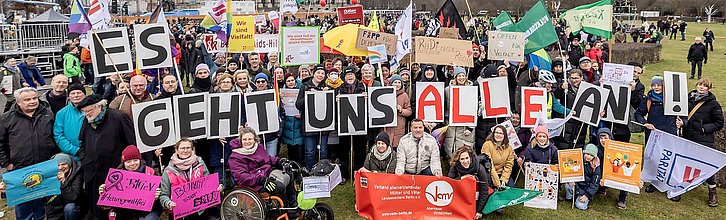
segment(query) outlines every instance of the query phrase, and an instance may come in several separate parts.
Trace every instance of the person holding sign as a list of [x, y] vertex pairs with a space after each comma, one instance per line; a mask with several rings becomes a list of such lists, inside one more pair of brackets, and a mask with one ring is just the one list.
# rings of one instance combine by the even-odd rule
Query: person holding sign
[[410, 102], [409, 96], [406, 92], [405, 87], [406, 85], [403, 79], [400, 75], [396, 74], [391, 77], [391, 85], [395, 87], [396, 91], [396, 104], [397, 102], [396, 111], [396, 118], [397, 122], [396, 127], [388, 127], [383, 129], [383, 131], [389, 134], [391, 141], [391, 146], [395, 150], [398, 146], [401, 138], [406, 132], [407, 117], [410, 117], [413, 113]]
[[46, 219], [52, 219], [78, 220], [82, 219], [80, 208], [80, 205], [83, 204], [83, 174], [79, 163], [72, 159], [70, 155], [62, 153], [60, 153], [53, 156], [51, 159], [56, 159], [58, 162], [58, 179], [61, 184], [61, 194], [50, 197], [46, 203], [45, 207]]
[[[355, 135], [348, 137], [339, 137], [340, 142], [339, 147], [332, 151], [336, 156], [333, 158], [340, 159], [342, 167], [347, 167], [351, 164], [353, 164], [353, 170], [363, 166], [366, 155], [366, 144], [354, 144], [357, 143], [367, 143], [366, 135]], [[363, 83], [356, 79], [355, 72], [352, 67], [346, 67], [342, 76], [345, 80], [338, 79], [334, 81], [330, 80], [338, 77], [338, 70], [334, 66], [330, 71], [328, 79], [325, 84], [327, 84], [336, 91], [336, 96], [352, 94], [362, 94], [367, 96], [367, 91], [366, 87]], [[353, 178], [352, 174], [349, 169], [342, 169], [341, 171], [344, 178]], [[375, 133], [375, 129], [368, 128], [368, 133]], [[353, 153], [353, 161], [349, 161], [351, 153]], [[354, 152], [350, 152], [352, 145]], [[338, 98], [336, 98], [336, 102], [340, 103]]]
[[[565, 196], [567, 200], [572, 200], [574, 193], [575, 201], [575, 207], [581, 210], [585, 210], [588, 208], [588, 204], [593, 200], [600, 185], [602, 175], [602, 166], [598, 156], [599, 152], [598, 148], [592, 144], [588, 144], [583, 152], [583, 156], [584, 160], [583, 164], [585, 180], [580, 182], [573, 182], [565, 184], [566, 191]], [[573, 192], [574, 188], [578, 191]]]
[[[491, 158], [491, 173], [492, 185], [496, 188], [504, 187], [508, 183], [514, 164], [515, 155], [509, 143], [509, 138], [508, 138], [506, 129], [503, 125], [498, 125], [493, 128], [493, 130], [487, 138], [487, 140], [482, 147], [481, 151], [486, 157]], [[498, 209], [496, 214], [503, 214], [503, 209]]]
[[[473, 147], [474, 143], [474, 132], [475, 126], [450, 126], [447, 130], [444, 142], [444, 147], [446, 155], [450, 157], [455, 152], [457, 147], [464, 146]], [[451, 86], [473, 86], [472, 82], [468, 80], [467, 71], [462, 67], [454, 67], [455, 78], [450, 81], [448, 85]], [[450, 89], [446, 89], [444, 93], [445, 95], [445, 106], [451, 106], [452, 98], [452, 94], [450, 94]], [[449, 119], [449, 114], [453, 114], [449, 108], [446, 109], [444, 118]]]
[[[607, 162], [615, 166], [623, 166], [623, 163], [615, 165], [611, 159], [609, 154], [606, 158], [604, 154], [605, 150], [604, 145], [606, 141], [613, 139], [613, 135], [609, 128], [600, 128], [597, 133], [598, 138], [599, 142], [598, 149], [599, 154], [598, 157], [605, 158]], [[617, 207], [620, 209], [627, 209], [627, 201], [628, 191], [620, 190], [618, 197]], [[605, 194], [605, 187], [601, 186], [597, 193]], [[637, 161], [633, 167], [637, 165]], [[639, 169], [641, 168], [636, 168]], [[603, 185], [605, 184], [600, 184]]]
[[438, 143], [434, 137], [429, 134], [424, 132], [424, 122], [420, 119], [414, 119], [411, 123], [411, 132], [405, 135], [401, 138], [397, 152], [397, 161], [395, 174], [399, 175], [403, 174], [422, 175], [433, 175], [439, 177], [443, 176], [442, 173], [439, 149]]
[[194, 76], [195, 77], [193, 83], [189, 90], [189, 93], [194, 93], [211, 92], [213, 88], [211, 79], [210, 75], [211, 73], [209, 67], [205, 64], [199, 64], [196, 68]]
[[[292, 160], [304, 165], [304, 158], [302, 155], [304, 154], [303, 145], [303, 138], [301, 132], [302, 126], [301, 116], [297, 114], [293, 116], [288, 115], [289, 111], [283, 118], [282, 131], [282, 142], [287, 146], [288, 152], [288, 157]], [[291, 89], [300, 90], [300, 85], [292, 73], [286, 73], [284, 79], [285, 77], [285, 84], [283, 89]]]
[[235, 72], [234, 77], [236, 90], [243, 94], [253, 91], [252, 86], [250, 86], [249, 77], [249, 71], [245, 69], [243, 69]]
[[[558, 149], [566, 149], [583, 148], [585, 144], [585, 140], [588, 133], [586, 129], [590, 126], [584, 127], [583, 122], [575, 120], [568, 120], [565, 125], [561, 137], [553, 137], [553, 138]], [[569, 70], [569, 77], [567, 82], [562, 83], [561, 87], [557, 89], [554, 94], [557, 99], [566, 101], [564, 104], [566, 108], [571, 108], [574, 106], [579, 88], [583, 78], [582, 71], [578, 69]]]
[[491, 162], [487, 159], [481, 159], [477, 158], [473, 150], [469, 146], [465, 146], [457, 149], [454, 153], [450, 161], [451, 167], [447, 176], [450, 178], [455, 179], [474, 178], [477, 182], [477, 199], [475, 213], [476, 211], [475, 219], [479, 219], [483, 217], [484, 207], [488, 201], [491, 179]]
[[[265, 148], [269, 155], [273, 156], [277, 156], [278, 150], [278, 145], [279, 137], [278, 132], [273, 132], [262, 135], [263, 141]], [[253, 91], [262, 91], [266, 90], [273, 89], [274, 85], [270, 80], [268, 76], [263, 73], [258, 73], [254, 79], [256, 87]], [[277, 111], [277, 122], [281, 122], [281, 117], [284, 116], [283, 108], [279, 108]]]
[[557, 89], [552, 86], [558, 83], [553, 73], [547, 70], [539, 70], [538, 79], [538, 83], [535, 83], [536, 86], [547, 89], [547, 95], [546, 118], [551, 120], [553, 111], [561, 115], [569, 115], [570, 110], [561, 104], [554, 96], [554, 89]]
[[[678, 135], [678, 130], [684, 123], [680, 116], [673, 116], [665, 115], [663, 97], [664, 99], [663, 93], [665, 89], [663, 85], [664, 80], [662, 76], [656, 75], [651, 78], [651, 91], [648, 92], [646, 97], [642, 100], [639, 107], [635, 113], [635, 120], [640, 123], [647, 129], [645, 132], [645, 141], [648, 141], [651, 130], [657, 129], [674, 135]], [[651, 188], [656, 189], [652, 186], [646, 187], [646, 192], [652, 192]]]
[[[142, 160], [140, 150], [134, 145], [129, 145], [122, 151], [121, 162], [117, 168], [123, 170], [141, 173], [148, 175], [155, 176], [156, 174], [153, 168], [146, 166]], [[109, 213], [109, 217], [114, 215], [116, 219], [135, 219], [154, 220], [159, 219], [162, 209], [159, 203], [155, 202], [151, 212], [147, 212], [120, 208], [112, 208]], [[103, 195], [106, 188], [106, 184], [101, 184], [98, 189], [100, 195]], [[158, 198], [161, 193], [161, 189], [157, 188], [154, 196], [155, 196], [154, 200], [158, 199]]]
[[[310, 169], [321, 159], [328, 159], [328, 136], [330, 132], [306, 132], [304, 126], [302, 127], [303, 137], [303, 142], [305, 146], [305, 163], [307, 168]], [[299, 110], [302, 117], [305, 117], [305, 93], [309, 91], [326, 91], [330, 89], [324, 81], [325, 80], [326, 72], [325, 66], [318, 64], [315, 68], [313, 76], [302, 81], [302, 85], [295, 104], [297, 109]]]
[[162, 89], [160, 95], [158, 95], [155, 99], [171, 98], [172, 97], [176, 95], [181, 95], [182, 93], [182, 89], [184, 88], [180, 88], [176, 75], [172, 74], [166, 74], [168, 75], [164, 75], [161, 77], [162, 83]]
[[381, 82], [375, 79], [375, 69], [372, 65], [368, 64], [364, 64], [361, 69], [361, 81], [368, 87], [378, 87], [383, 86]]
[[140, 75], [133, 76], [130, 81], [130, 89], [129, 93], [125, 93], [119, 97], [116, 97], [109, 105], [109, 107], [115, 109], [119, 110], [125, 114], [129, 117], [134, 117], [131, 111], [132, 107], [132, 104], [134, 104], [151, 101], [153, 100], [152, 96], [146, 90], [148, 82], [144, 76]]

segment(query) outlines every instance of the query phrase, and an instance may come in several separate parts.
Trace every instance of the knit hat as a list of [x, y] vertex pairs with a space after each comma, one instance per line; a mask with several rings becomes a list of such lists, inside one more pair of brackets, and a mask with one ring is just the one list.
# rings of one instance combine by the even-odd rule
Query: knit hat
[[287, 79], [287, 78], [291, 77], [295, 78], [295, 75], [293, 73], [289, 72], [284, 74], [284, 78], [283, 78], [285, 82]]
[[389, 135], [385, 132], [381, 131], [376, 137], [376, 143], [377, 141], [381, 141], [383, 142], [388, 146], [390, 146], [390, 142]]
[[134, 145], [129, 145], [122, 151], [122, 155], [121, 160], [123, 162], [134, 159], [141, 159], [141, 154], [138, 148]]
[[396, 74], [394, 75], [392, 75], [390, 79], [391, 84], [392, 83], [397, 80], [401, 81], [402, 82], [403, 82], [403, 78], [400, 75]]
[[68, 87], [68, 91], [69, 95], [72, 91], [78, 90], [82, 92], [84, 93], [82, 94], [86, 94], [86, 91], [84, 86], [80, 84], [73, 84]]
[[597, 134], [598, 137], [602, 135], [603, 134], [609, 135], [607, 136], [612, 140], [614, 138], [612, 133], [610, 129], [608, 128], [600, 128], [600, 130], [599, 128], [597, 132], [598, 136]]
[[398, 74], [401, 75], [406, 74], [410, 76], [410, 70], [405, 68], [402, 68], [398, 70]]
[[350, 66], [349, 66], [345, 68], [344, 67], [343, 73], [341, 77], [344, 78], [345, 78], [346, 75], [351, 74], [355, 74], [355, 72], [356, 72], [354, 68]]
[[552, 63], [552, 67], [557, 66], [563, 66], [563, 62], [560, 58], [556, 58]]
[[76, 107], [79, 111], [80, 110], [87, 106], [89, 106], [95, 104], [99, 102], [104, 99], [100, 96], [101, 95], [95, 94], [88, 96], [76, 105]]
[[536, 127], [534, 131], [536, 132], [534, 134], [535, 136], [540, 133], [545, 133], [547, 137], [548, 140], [549, 138], [549, 132], [548, 128], [542, 125], [540, 125]]
[[589, 154], [595, 157], [597, 157], [599, 149], [598, 151], [598, 149], [595, 145], [591, 144], [587, 144], [583, 153]]
[[269, 81], [269, 77], [264, 73], [259, 73], [255, 76], [254, 81], [257, 81], [259, 79], [264, 79], [265, 81]]
[[456, 75], [462, 74], [467, 75], [467, 73], [466, 69], [465, 69], [462, 67], [456, 67], [454, 68], [454, 72], [455, 74], [453, 75], [458, 76]]
[[427, 65], [423, 68], [424, 70], [424, 72], [430, 69], [430, 70], [435, 71], [435, 69], [434, 65]]
[[195, 70], [195, 74], [201, 70], [207, 70], [208, 72], [212, 72], [211, 71], [208, 65], [203, 63], [198, 65], [197, 65]]
[[333, 67], [329, 69], [329, 73], [327, 74], [336, 73], [340, 75], [340, 70], [337, 68]]
[[313, 72], [320, 70], [326, 71], [324, 70], [326, 70], [324, 65], [323, 64], [319, 64], [317, 65], [316, 65]]
[[585, 61], [591, 62], [590, 61], [592, 60], [588, 57], [587, 56], [583, 57], [579, 59], [579, 63], [581, 63]]
[[51, 158], [57, 160], [59, 164], [62, 163], [64, 163], [70, 165], [72, 164], [72, 159], [70, 155], [63, 153], [59, 153], [55, 155]]
[[664, 79], [663, 77], [659, 75], [656, 75], [652, 77], [651, 82], [651, 86], [655, 84], [658, 84], [663, 85], [663, 81]]

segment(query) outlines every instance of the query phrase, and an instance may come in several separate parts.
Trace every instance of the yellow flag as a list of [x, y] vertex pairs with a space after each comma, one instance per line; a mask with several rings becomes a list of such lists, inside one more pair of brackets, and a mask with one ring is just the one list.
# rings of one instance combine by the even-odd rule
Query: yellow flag
[[371, 19], [368, 26], [367, 25], [368, 29], [377, 30], [375, 31], [380, 31], [380, 29], [377, 15], [376, 11], [374, 11]]

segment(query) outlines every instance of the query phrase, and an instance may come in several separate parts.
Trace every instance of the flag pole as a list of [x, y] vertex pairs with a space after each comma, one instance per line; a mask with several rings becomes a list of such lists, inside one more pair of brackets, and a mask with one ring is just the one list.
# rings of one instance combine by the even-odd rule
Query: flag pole
[[[476, 28], [476, 22], [474, 22], [474, 32], [477, 39], [477, 42], [480, 43], [482, 39], [481, 38], [477, 29]], [[465, 1], [467, 8], [469, 12], [470, 19], [473, 19], [473, 15], [474, 16], [470, 8], [468, 0]]]
[[[114, 68], [116, 72], [116, 74], [120, 81], [123, 81], [123, 78], [116, 65], [109, 53], [103, 42], [100, 38], [95, 30], [96, 29], [91, 29], [92, 34], [94, 37], [99, 43], [101, 47], [104, 51], [106, 56], [109, 60]], [[127, 93], [131, 99], [133, 104], [136, 104], [136, 100], [134, 99], [132, 94], [130, 90], [127, 90]]]

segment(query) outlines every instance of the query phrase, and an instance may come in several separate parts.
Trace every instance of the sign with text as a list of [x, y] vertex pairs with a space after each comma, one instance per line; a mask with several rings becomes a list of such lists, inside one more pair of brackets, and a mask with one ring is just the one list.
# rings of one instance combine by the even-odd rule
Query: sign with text
[[583, 158], [582, 149], [570, 149], [564, 150], [557, 150], [559, 161], [560, 179], [560, 183], [564, 183], [584, 181], [584, 175]]
[[6, 186], [7, 206], [12, 207], [36, 199], [48, 196], [61, 194], [61, 185], [57, 177], [58, 171], [58, 163], [56, 159], [52, 159], [34, 165], [2, 174], [2, 179]]
[[420, 63], [444, 65], [451, 65], [452, 63], [457, 66], [473, 67], [473, 53], [471, 41], [440, 38], [422, 37], [416, 37], [414, 42], [415, 48], [415, 62]]
[[279, 52], [279, 42], [280, 38], [278, 34], [255, 34], [255, 39], [254, 48], [255, 52], [262, 53], [274, 53]]
[[232, 16], [232, 29], [231, 33], [229, 37], [229, 44], [228, 48], [229, 52], [233, 52], [237, 53], [244, 52], [250, 52], [255, 51], [255, 31], [254, 16]]
[[630, 109], [631, 91], [630, 86], [626, 84], [618, 84], [606, 82], [601, 85], [609, 92], [609, 94], [606, 102], [605, 115], [602, 120], [626, 125], [630, 122], [629, 113]]
[[444, 82], [416, 82], [416, 93], [417, 103], [415, 112], [417, 118], [421, 119], [426, 122], [444, 122]]
[[604, 63], [602, 70], [602, 78], [605, 83], [617, 84], [624, 85], [629, 85], [632, 80], [633, 82], [634, 66], [618, 64], [610, 63]]
[[362, 29], [358, 29], [358, 32], [356, 42], [356, 49], [367, 50], [371, 46], [382, 45], [380, 44], [386, 45], [386, 53], [392, 55], [396, 54], [397, 35], [395, 35], [382, 32], [368, 30]]
[[223, 43], [217, 36], [216, 34], [204, 34], [202, 37], [204, 45], [207, 51], [211, 53], [223, 52], [227, 51], [227, 44]]
[[155, 200], [155, 191], [159, 188], [161, 180], [161, 176], [156, 176], [130, 171], [115, 169], [111, 168], [109, 171], [105, 181], [105, 188], [104, 193], [99, 196], [98, 205], [145, 211], [151, 211]]
[[355, 5], [357, 6], [342, 7], [338, 7], [337, 9], [338, 25], [341, 26], [351, 23], [354, 24], [363, 24], [363, 6], [361, 5]]
[[367, 134], [367, 107], [366, 96], [363, 94], [342, 94], [338, 96], [338, 127], [337, 131], [339, 136], [362, 135]]
[[309, 64], [316, 64], [320, 63], [320, 27], [283, 27], [280, 32], [281, 50], [282, 53], [280, 57], [282, 66], [289, 66]]
[[[496, 126], [502, 126], [506, 129], [508, 140], [509, 138], [509, 143], [512, 149], [514, 150], [519, 148], [523, 146], [516, 131], [512, 123], [511, 124], [511, 120], [507, 120], [507, 121], [501, 123]], [[493, 126], [492, 129], [494, 128]]]
[[128, 29], [124, 27], [125, 28], [112, 28], [104, 30], [94, 30], [94, 34], [88, 35], [91, 37], [90, 48], [91, 55], [93, 62], [93, 71], [96, 77], [103, 77], [119, 73], [132, 72], [134, 66], [131, 54], [131, 47], [129, 41]]
[[189, 182], [172, 187], [171, 196], [173, 202], [177, 204], [173, 211], [173, 215], [175, 220], [198, 212], [221, 203], [219, 188], [219, 178], [217, 173], [216, 173], [197, 179], [189, 181]]
[[[397, 96], [395, 88], [391, 86], [386, 87], [368, 87], [368, 110], [369, 108], [368, 124], [370, 128], [393, 127], [397, 127], [397, 105], [404, 105], [404, 103], [397, 103]], [[408, 115], [411, 114], [409, 109]]]
[[285, 116], [293, 116], [300, 115], [300, 113], [295, 104], [297, 100], [298, 94], [300, 90], [298, 89], [280, 89], [279, 93], [281, 105], [284, 110], [285, 114]]
[[136, 64], [139, 65], [139, 69], [146, 69], [159, 68], [172, 67], [172, 53], [170, 45], [169, 34], [170, 34], [166, 24], [138, 24], [134, 26], [134, 32], [136, 56]]
[[450, 97], [448, 107], [450, 111], [448, 120], [450, 126], [466, 126], [475, 127], [477, 124], [477, 116], [478, 106], [471, 104], [471, 100], [475, 100], [478, 98], [477, 95], [478, 88], [475, 86], [448, 86]]
[[488, 39], [488, 43], [487, 58], [491, 60], [504, 60], [522, 62], [524, 59], [525, 54], [524, 53], [525, 42], [524, 33], [520, 32], [489, 31]]
[[247, 123], [257, 134], [265, 134], [279, 131], [280, 129], [279, 116], [275, 94], [275, 90], [269, 90], [250, 92], [245, 93], [245, 99], [246, 117], [249, 119], [256, 119], [254, 120], [248, 120]]
[[637, 167], [642, 163], [643, 151], [642, 145], [608, 140], [604, 144], [603, 176], [604, 186], [622, 190], [638, 194], [640, 193], [641, 167]]
[[586, 123], [593, 126], [598, 126], [600, 119], [600, 113], [604, 110], [609, 93], [609, 91], [604, 88], [585, 82], [581, 82], [580, 86], [577, 93], [572, 110], [573, 112], [573, 119]]
[[439, 30], [439, 38], [458, 39], [458, 32], [459, 34], [458, 28], [454, 27], [455, 28], [451, 28], [441, 27]]
[[486, 78], [480, 83], [479, 88], [481, 107], [480, 111], [482, 118], [489, 118], [506, 117], [511, 115], [510, 103], [510, 99], [509, 89], [508, 81], [507, 77], [497, 77], [495, 78]]
[[546, 99], [547, 92], [545, 88], [531, 87], [521, 87], [521, 126], [524, 128], [532, 128], [536, 127], [537, 123], [536, 123], [540, 113], [546, 111], [544, 107], [547, 105], [547, 97]]
[[177, 139], [174, 124], [171, 98], [159, 99], [147, 102], [132, 104], [133, 123], [135, 130], [136, 142], [139, 149], [142, 153], [154, 150], [161, 147], [171, 146], [175, 144]]

